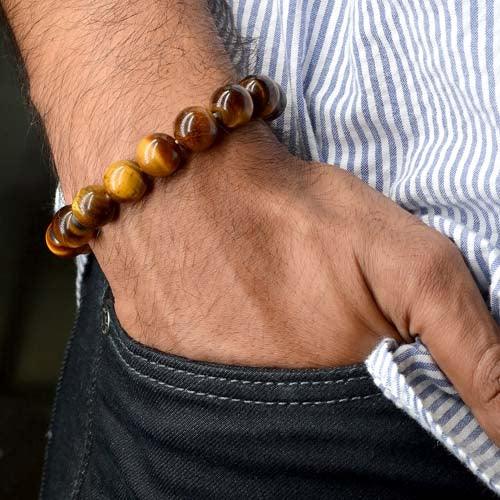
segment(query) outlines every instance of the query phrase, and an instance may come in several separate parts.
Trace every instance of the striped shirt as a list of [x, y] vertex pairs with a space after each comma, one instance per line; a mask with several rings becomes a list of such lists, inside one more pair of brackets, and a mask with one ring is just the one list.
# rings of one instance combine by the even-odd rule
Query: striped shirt
[[[277, 80], [287, 93], [288, 105], [284, 114], [273, 125], [275, 132], [293, 153], [305, 158], [334, 164], [351, 172], [454, 241], [461, 250], [496, 320], [500, 319], [500, 159], [497, 151], [500, 140], [500, 84], [500, 57], [493, 57], [500, 49], [500, 3], [493, 0], [228, 0], [240, 37], [251, 39], [251, 51], [232, 50], [233, 61], [242, 74], [263, 73]], [[406, 411], [437, 438], [490, 487], [500, 493], [500, 450], [490, 441], [421, 343], [399, 346], [391, 341], [383, 341], [367, 360], [367, 367], [384, 394]], [[228, 21], [214, 1], [213, 5], [221, 30]]]

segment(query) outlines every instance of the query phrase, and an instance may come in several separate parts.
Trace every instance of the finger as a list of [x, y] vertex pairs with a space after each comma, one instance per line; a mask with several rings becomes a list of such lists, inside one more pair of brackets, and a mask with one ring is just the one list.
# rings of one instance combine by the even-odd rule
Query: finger
[[496, 444], [500, 446], [500, 330], [488, 310], [471, 276], [463, 274], [448, 290], [447, 294], [443, 297], [438, 294], [423, 301], [418, 314], [419, 318], [414, 326], [421, 337], [423, 343], [427, 346], [438, 365], [454, 385], [464, 402], [469, 406], [483, 429]]

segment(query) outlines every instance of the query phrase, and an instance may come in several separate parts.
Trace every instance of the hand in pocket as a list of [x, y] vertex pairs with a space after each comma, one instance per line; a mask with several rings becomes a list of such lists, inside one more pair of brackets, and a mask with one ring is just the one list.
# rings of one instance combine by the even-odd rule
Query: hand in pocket
[[362, 361], [381, 338], [389, 336], [406, 343], [418, 334], [493, 439], [500, 443], [500, 359], [499, 328], [490, 315], [457, 248], [450, 241], [347, 172], [327, 165], [305, 162], [290, 155], [280, 146], [266, 127], [256, 123], [255, 128], [237, 132], [210, 153], [194, 158], [187, 170], [156, 188], [144, 206], [130, 208], [121, 222], [111, 226], [96, 243], [95, 252], [112, 287], [116, 300], [117, 313], [125, 329], [140, 342], [161, 350], [199, 360], [257, 366], [290, 367], [336, 366]]

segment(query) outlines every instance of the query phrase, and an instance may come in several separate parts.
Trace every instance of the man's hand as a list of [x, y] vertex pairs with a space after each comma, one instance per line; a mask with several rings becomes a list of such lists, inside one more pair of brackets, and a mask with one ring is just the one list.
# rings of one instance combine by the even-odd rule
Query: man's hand
[[185, 171], [158, 186], [144, 205], [127, 210], [124, 222], [108, 227], [94, 249], [112, 286], [116, 301], [117, 313], [125, 329], [138, 340], [157, 349], [195, 359], [232, 364], [281, 367], [327, 367], [363, 361], [381, 338], [389, 336], [406, 343], [418, 334], [493, 439], [500, 443], [500, 330], [492, 318], [457, 248], [447, 239], [350, 174], [329, 165], [304, 162], [286, 153], [262, 123], [239, 130], [208, 154], [197, 156]]
[[[124, 207], [120, 219], [107, 227], [92, 247], [114, 291], [119, 319], [131, 335], [152, 347], [197, 359], [241, 364], [292, 367], [334, 366], [363, 360], [381, 337], [390, 336], [405, 342], [418, 334], [491, 437], [500, 445], [500, 359], [499, 328], [492, 319], [457, 249], [447, 240], [353, 176], [334, 167], [304, 162], [287, 154], [264, 124], [258, 123], [235, 132], [209, 153], [193, 157], [188, 167], [171, 178], [158, 181], [144, 203]], [[174, 115], [187, 105], [206, 103], [213, 89], [233, 78], [228, 59], [217, 40], [209, 14], [200, 0], [168, 1], [67, 0], [6, 0], [2, 1], [25, 62], [30, 81], [31, 96], [44, 121], [66, 198], [70, 200], [79, 186], [98, 182], [107, 163], [129, 155], [142, 135], [157, 131], [170, 132]]]

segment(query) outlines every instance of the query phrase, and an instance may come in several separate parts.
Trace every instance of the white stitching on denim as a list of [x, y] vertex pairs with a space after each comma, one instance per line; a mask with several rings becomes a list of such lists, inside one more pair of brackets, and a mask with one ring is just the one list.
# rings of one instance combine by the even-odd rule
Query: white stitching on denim
[[115, 343], [110, 337], [114, 349], [119, 357], [127, 367], [127, 368], [140, 377], [143, 378], [172, 390], [206, 398], [227, 401], [249, 404], [268, 406], [314, 406], [341, 403], [349, 401], [364, 400], [382, 396], [382, 392], [362, 396], [358, 396], [322, 401], [270, 401], [250, 400], [217, 395], [209, 393], [192, 390], [171, 385], [142, 373], [131, 366], [123, 357], [119, 351]]
[[78, 473], [74, 481], [71, 496], [72, 499], [76, 499], [80, 496], [81, 491], [88, 467], [94, 439], [93, 431], [94, 421], [94, 400], [96, 392], [97, 382], [97, 377], [101, 362], [103, 347], [102, 341], [99, 337], [96, 352], [96, 358], [92, 370], [92, 376], [90, 388], [90, 396], [86, 403], [88, 410], [85, 427], [86, 431], [83, 454], [81, 463], [78, 468]]
[[[213, 380], [228, 383], [247, 385], [280, 386], [298, 386], [308, 385], [313, 386], [317, 385], [344, 384], [356, 380], [363, 380], [373, 378], [369, 375], [367, 375], [356, 377], [351, 377], [337, 380], [315, 381], [300, 381], [286, 382], [264, 381], [255, 381], [240, 379], [230, 379], [225, 377], [200, 374], [195, 373], [187, 370], [175, 368], [150, 360], [130, 350], [129, 346], [126, 346], [120, 337], [116, 335], [117, 338], [122, 347], [131, 355], [149, 364], [175, 373], [179, 373], [197, 378], [208, 380]], [[348, 370], [345, 372], [349, 373], [358, 369], [356, 367]]]

